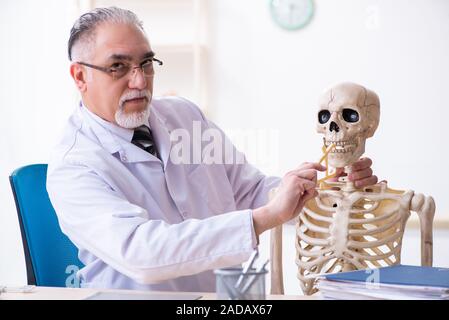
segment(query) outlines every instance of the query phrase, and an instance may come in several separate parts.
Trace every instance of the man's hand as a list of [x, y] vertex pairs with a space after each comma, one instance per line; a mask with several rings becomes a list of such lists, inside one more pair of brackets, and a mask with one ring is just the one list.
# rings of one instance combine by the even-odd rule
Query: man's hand
[[[373, 175], [373, 170], [371, 169], [372, 161], [370, 158], [365, 157], [360, 159], [351, 166], [352, 172], [348, 175], [349, 180], [354, 182], [355, 187], [362, 188], [366, 186], [372, 185], [376, 184], [378, 180], [377, 176]], [[347, 175], [344, 172], [344, 168], [336, 168], [337, 177], [329, 180], [332, 181], [337, 181], [339, 177]]]
[[289, 172], [284, 176], [274, 197], [270, 200], [268, 204], [253, 211], [253, 219], [255, 231], [258, 237], [262, 232], [284, 223], [295, 217], [300, 211], [306, 202], [317, 195], [316, 187], [317, 179], [317, 171], [326, 171], [325, 167], [317, 163], [304, 163], [296, 169]]

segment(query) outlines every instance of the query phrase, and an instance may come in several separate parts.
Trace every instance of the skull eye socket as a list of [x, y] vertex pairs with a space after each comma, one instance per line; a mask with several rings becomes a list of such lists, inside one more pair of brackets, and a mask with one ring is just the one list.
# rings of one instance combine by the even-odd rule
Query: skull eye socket
[[331, 115], [329, 111], [327, 110], [321, 110], [318, 114], [318, 120], [320, 124], [324, 124], [329, 121]]
[[359, 116], [358, 112], [352, 109], [343, 109], [342, 115], [344, 120], [347, 122], [353, 123], [359, 121]]

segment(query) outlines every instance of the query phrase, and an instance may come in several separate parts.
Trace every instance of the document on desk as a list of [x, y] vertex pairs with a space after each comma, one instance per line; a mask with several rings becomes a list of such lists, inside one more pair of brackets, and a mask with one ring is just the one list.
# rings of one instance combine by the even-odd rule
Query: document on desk
[[194, 294], [186, 293], [182, 294], [172, 293], [162, 293], [150, 292], [146, 293], [138, 292], [134, 293], [126, 292], [118, 292], [100, 291], [86, 298], [86, 300], [198, 300], [203, 297], [198, 294]]
[[427, 267], [417, 266], [397, 265], [387, 267], [330, 274], [318, 279], [317, 286], [325, 298], [334, 299], [436, 299], [449, 300], [449, 268]]

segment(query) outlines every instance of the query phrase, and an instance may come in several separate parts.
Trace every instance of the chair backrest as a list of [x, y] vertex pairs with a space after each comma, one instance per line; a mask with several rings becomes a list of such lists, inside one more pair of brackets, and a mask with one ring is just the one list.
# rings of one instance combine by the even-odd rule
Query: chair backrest
[[10, 181], [15, 200], [20, 226], [25, 256], [28, 284], [57, 287], [74, 286], [65, 284], [71, 273], [83, 266], [77, 255], [78, 251], [74, 244], [61, 232], [56, 214], [49, 199], [46, 187], [47, 164], [35, 164], [19, 168], [11, 174]]

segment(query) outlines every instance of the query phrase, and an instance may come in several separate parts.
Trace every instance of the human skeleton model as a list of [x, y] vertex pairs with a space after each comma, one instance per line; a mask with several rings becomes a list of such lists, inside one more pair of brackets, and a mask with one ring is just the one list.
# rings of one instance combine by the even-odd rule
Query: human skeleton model
[[[419, 215], [421, 234], [421, 264], [427, 266], [432, 266], [432, 226], [435, 209], [434, 199], [410, 190], [406, 191], [389, 189], [385, 181], [358, 190], [346, 177], [341, 177], [335, 182], [325, 181], [334, 175], [326, 173], [326, 177], [318, 181], [318, 196], [308, 201], [298, 216], [296, 227], [296, 263], [298, 267], [297, 276], [304, 294], [309, 295], [317, 291], [315, 281], [318, 275], [346, 271], [400, 264], [402, 239], [406, 223], [413, 210]], [[372, 137], [379, 123], [380, 107], [378, 96], [373, 92], [355, 83], [341, 83], [326, 91], [320, 99], [318, 117], [317, 131], [324, 135], [323, 157], [320, 161], [334, 168], [345, 168], [345, 172], [349, 173], [350, 165], [359, 159], [364, 152], [366, 139]], [[282, 269], [282, 225], [272, 230], [271, 238], [272, 284], [272, 294], [283, 294]]]

